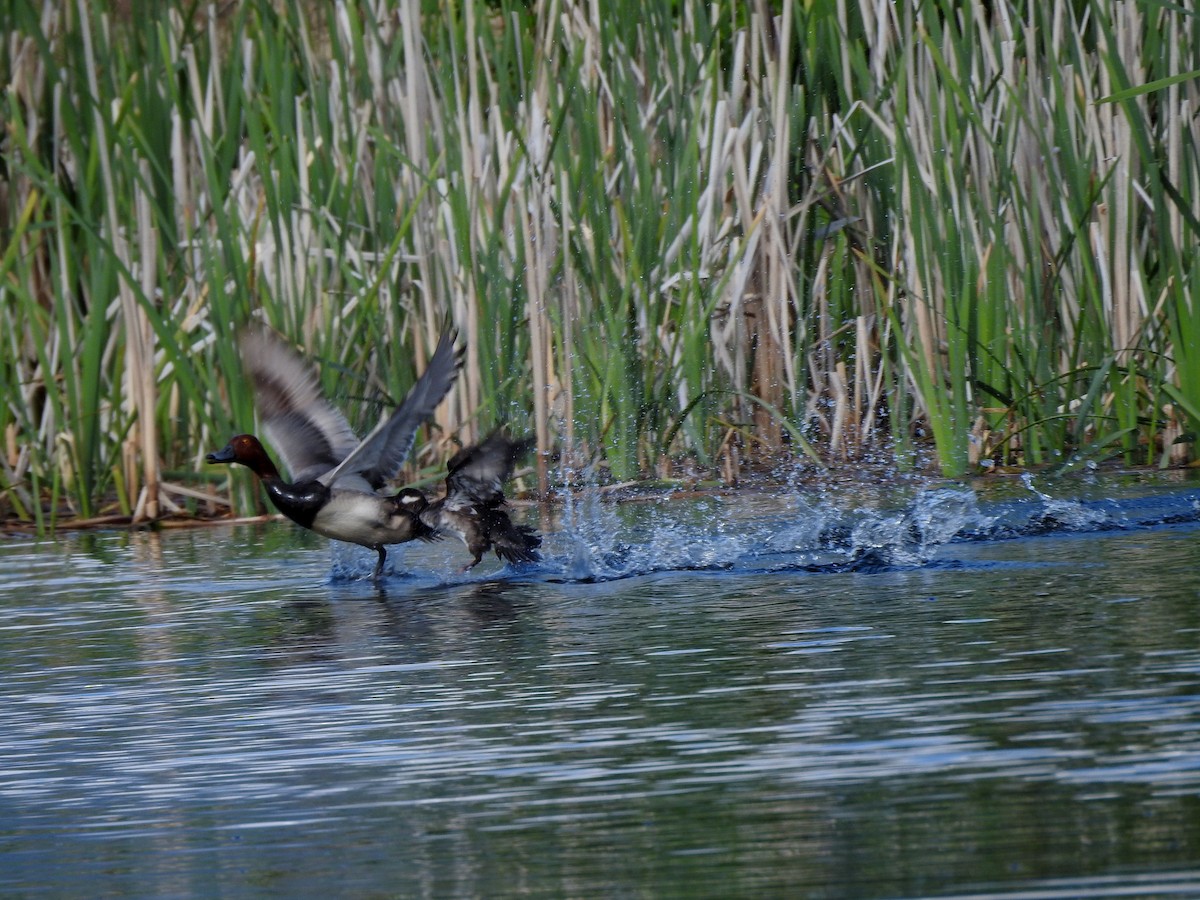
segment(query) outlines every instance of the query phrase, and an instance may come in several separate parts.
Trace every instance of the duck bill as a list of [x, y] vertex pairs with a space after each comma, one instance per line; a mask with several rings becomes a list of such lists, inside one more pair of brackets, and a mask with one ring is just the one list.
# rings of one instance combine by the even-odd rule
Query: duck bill
[[206, 461], [211, 464], [216, 463], [233, 463], [236, 459], [236, 455], [231, 443], [219, 451], [213, 452], [206, 455]]

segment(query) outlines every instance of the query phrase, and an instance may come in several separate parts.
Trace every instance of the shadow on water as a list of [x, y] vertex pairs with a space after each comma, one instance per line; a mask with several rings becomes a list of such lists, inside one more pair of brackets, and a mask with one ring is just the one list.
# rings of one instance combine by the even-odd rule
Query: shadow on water
[[959, 485], [855, 497], [793, 495], [615, 506], [582, 498], [546, 524], [546, 561], [518, 571], [490, 564], [463, 574], [464, 550], [452, 542], [395, 550], [390, 577], [371, 583], [372, 553], [328, 544], [287, 524], [174, 533], [76, 535], [55, 543], [16, 539], [0, 544], [0, 892], [13, 895], [162, 896], [597, 896], [1020, 897], [1200, 895], [1200, 494], [1185, 482], [1145, 479], [1073, 484], [1072, 493], [1020, 482], [985, 494]]

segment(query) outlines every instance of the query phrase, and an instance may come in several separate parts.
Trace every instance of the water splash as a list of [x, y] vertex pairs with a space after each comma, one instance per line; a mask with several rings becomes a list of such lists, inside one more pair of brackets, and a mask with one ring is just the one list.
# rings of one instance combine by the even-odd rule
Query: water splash
[[976, 495], [967, 488], [922, 491], [907, 508], [881, 517], [866, 515], [852, 533], [851, 552], [857, 568], [913, 567], [928, 564], [940, 546], [951, 541], [965, 530], [989, 527], [992, 520], [980, 512]]
[[[913, 490], [905, 503], [895, 505], [895, 492], [852, 501], [832, 490], [778, 495], [716, 495], [695, 501], [662, 497], [636, 502], [609, 502], [597, 488], [565, 496], [558, 526], [545, 528], [542, 563], [522, 567], [496, 566], [495, 561], [465, 573], [460, 569], [466, 559], [457, 540], [388, 548], [388, 575], [442, 586], [494, 579], [590, 583], [674, 571], [801, 572], [875, 572], [945, 563], [947, 544], [1022, 539], [1065, 533], [1124, 530], [1200, 521], [1200, 497], [1194, 492], [1118, 499], [1060, 499], [1039, 488], [1027, 473], [1020, 483], [1032, 498], [985, 504], [974, 490], [960, 484]], [[335, 581], [368, 580], [376, 558], [370, 550], [333, 542], [331, 578]]]
[[1080, 530], [1095, 530], [1108, 522], [1109, 516], [1104, 510], [1088, 506], [1077, 500], [1056, 498], [1038, 489], [1034, 484], [1032, 473], [1026, 472], [1021, 475], [1021, 481], [1028, 490], [1039, 498], [1042, 504], [1042, 512], [1031, 520], [1031, 524], [1045, 532]]
[[1150, 528], [1200, 522], [1200, 498], [1193, 492], [1092, 499], [1058, 498], [1036, 487], [1028, 475], [1021, 482], [1035, 499], [984, 504], [974, 490], [961, 485], [920, 489], [902, 506], [851, 504], [833, 494], [794, 494], [780, 499], [764, 514], [753, 496], [716, 497], [694, 504], [677, 501], [635, 506], [601, 502], [598, 492], [586, 493], [571, 502], [559, 533], [551, 536], [541, 571], [548, 578], [583, 582], [602, 581], [675, 570], [797, 571], [814, 572], [877, 571], [928, 566], [945, 557], [946, 547], [954, 543], [1022, 539], [1061, 534]]
[[939, 548], [967, 528], [985, 528], [990, 520], [980, 513], [974, 493], [964, 488], [923, 491], [902, 509], [886, 511], [864, 508], [847, 512], [825, 499], [792, 498], [787, 512], [749, 519], [736, 508], [745, 498], [716, 498], [683, 508], [669, 502], [643, 509], [624, 509], [586, 494], [567, 507], [561, 534], [556, 536], [562, 552], [548, 557], [543, 569], [569, 581], [602, 581], [664, 571], [691, 570], [869, 570], [926, 565]]
[[[586, 497], [567, 509], [559, 541], [565, 544], [564, 558], [548, 557], [547, 566], [557, 568], [558, 573], [572, 580], [585, 581], [609, 580], [657, 571], [730, 568], [745, 555], [749, 547], [746, 534], [732, 532], [719, 517], [700, 524], [689, 522], [672, 512], [670, 502], [639, 510], [633, 516], [615, 504], [601, 503], [597, 497]], [[689, 515], [705, 511], [702, 503], [687, 510]]]

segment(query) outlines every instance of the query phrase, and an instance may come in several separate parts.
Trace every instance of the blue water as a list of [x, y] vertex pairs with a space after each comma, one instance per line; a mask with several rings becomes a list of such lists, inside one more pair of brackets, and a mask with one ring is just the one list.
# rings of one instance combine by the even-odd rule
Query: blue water
[[0, 896], [855, 897], [1200, 896], [1200, 490], [1188, 478], [1140, 478], [1051, 484], [891, 486], [886, 490], [725, 496], [612, 504], [586, 494], [549, 513], [518, 511], [546, 531], [547, 560], [537, 567], [458, 572], [469, 556], [451, 542], [393, 551], [393, 573], [378, 587], [365, 578], [375, 559], [286, 524], [0, 540]]

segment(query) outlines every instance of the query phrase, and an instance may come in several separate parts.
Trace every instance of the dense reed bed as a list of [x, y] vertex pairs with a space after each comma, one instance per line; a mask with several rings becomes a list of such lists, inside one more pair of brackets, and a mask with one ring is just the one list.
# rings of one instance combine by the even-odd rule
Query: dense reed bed
[[254, 421], [233, 338], [251, 316], [268, 321], [321, 361], [325, 388], [366, 428], [413, 381], [446, 322], [458, 327], [468, 348], [466, 368], [438, 422], [424, 434], [410, 476], [426, 478], [453, 447], [503, 420], [535, 430], [541, 450], [535, 484], [543, 491], [578, 478], [738, 476], [794, 460], [837, 467], [886, 458], [955, 475], [995, 465], [1037, 465], [1114, 455], [1133, 465], [1190, 461], [1200, 412], [1200, 304], [1196, 283], [1200, 209], [1200, 17], [1178, 3], [1105, 0], [914, 0], [472, 2], [249, 0], [216, 4], [16, 0], [0, 9], [3, 133], [0, 137], [0, 514], [50, 527], [55, 517], [249, 511], [259, 502], [248, 478], [204, 471], [202, 455]]

